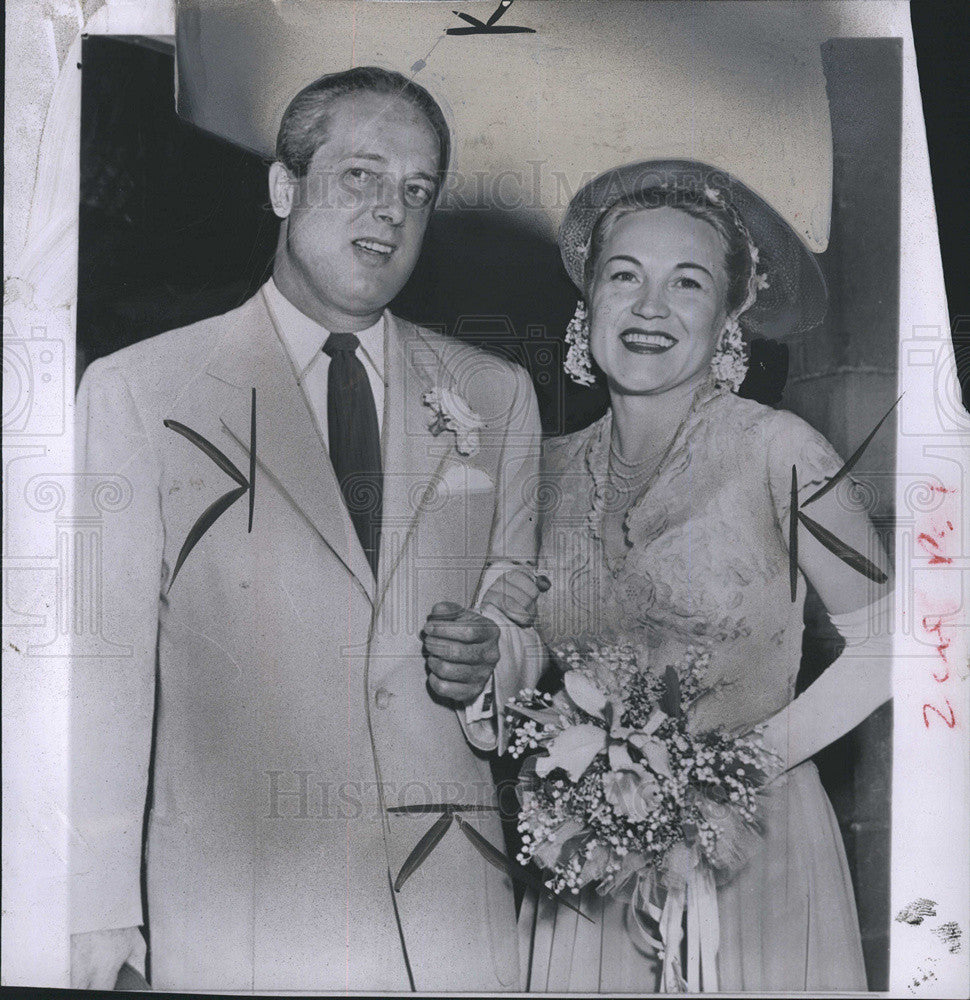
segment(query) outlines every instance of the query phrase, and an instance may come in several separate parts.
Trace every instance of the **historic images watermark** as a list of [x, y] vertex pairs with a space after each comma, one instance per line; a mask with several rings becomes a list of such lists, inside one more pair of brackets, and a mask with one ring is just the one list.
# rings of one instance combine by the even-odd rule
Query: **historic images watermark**
[[356, 821], [375, 822], [381, 818], [380, 792], [388, 814], [439, 814], [445, 806], [456, 812], [475, 813], [497, 813], [505, 820], [514, 818], [518, 810], [516, 795], [517, 780], [508, 779], [501, 782], [415, 781], [400, 782], [353, 779], [335, 782], [309, 769], [267, 769], [261, 775], [266, 818], [276, 820], [343, 822]]

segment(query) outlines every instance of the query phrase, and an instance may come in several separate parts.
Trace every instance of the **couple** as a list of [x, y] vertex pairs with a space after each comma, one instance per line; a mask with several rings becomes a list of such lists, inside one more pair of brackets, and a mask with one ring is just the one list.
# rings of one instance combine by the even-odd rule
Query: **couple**
[[[710, 188], [697, 164], [657, 163], [612, 171], [577, 194], [560, 234], [564, 260], [585, 301], [568, 330], [570, 372], [588, 384], [595, 362], [610, 387], [612, 410], [589, 429], [547, 445], [543, 459], [557, 496], [538, 523], [539, 426], [533, 389], [522, 370], [395, 317], [385, 308], [409, 278], [448, 165], [450, 136], [439, 107], [422, 88], [386, 70], [361, 68], [321, 78], [293, 99], [282, 120], [269, 195], [282, 224], [272, 279], [240, 309], [132, 347], [90, 366], [78, 396], [81, 470], [127, 477], [132, 501], [104, 525], [103, 633], [129, 646], [128, 656], [76, 660], [72, 686], [73, 984], [110, 987], [124, 962], [143, 968], [147, 926], [154, 988], [244, 991], [362, 989], [382, 991], [654, 990], [657, 961], [628, 931], [628, 905], [583, 897], [591, 923], [528, 896], [517, 928], [510, 879], [484, 859], [467, 827], [499, 847], [503, 838], [487, 754], [506, 746], [502, 705], [540, 676], [543, 642], [587, 634], [634, 636], [662, 664], [687, 643], [709, 644], [722, 677], [697, 708], [696, 725], [745, 729], [763, 721], [786, 769], [767, 792], [765, 840], [742, 874], [719, 892], [721, 989], [864, 989], [858, 927], [839, 832], [809, 756], [861, 720], [888, 696], [888, 659], [845, 656], [794, 701], [806, 577], [814, 584], [846, 636], [861, 634], [872, 597], [855, 573], [811, 539], [800, 539], [797, 601], [788, 598], [788, 484], [795, 463], [803, 490], [813, 490], [841, 465], [830, 446], [800, 421], [733, 396], [744, 365], [738, 317], [785, 316], [795, 328], [818, 318], [825, 290], [811, 256], [773, 210], [725, 174]], [[865, 517], [819, 501], [817, 518], [856, 549], [871, 551]], [[462, 816], [402, 885], [401, 867], [446, 804]], [[146, 825], [146, 912], [139, 880]]]

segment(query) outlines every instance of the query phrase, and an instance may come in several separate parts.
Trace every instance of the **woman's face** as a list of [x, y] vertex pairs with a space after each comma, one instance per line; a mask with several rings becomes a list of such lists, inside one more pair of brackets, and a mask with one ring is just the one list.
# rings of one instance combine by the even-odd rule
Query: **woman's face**
[[726, 303], [729, 280], [725, 265], [726, 248], [721, 235], [709, 224], [671, 207], [635, 211], [618, 219], [604, 240], [590, 285], [590, 352], [609, 380], [611, 391], [632, 394], [659, 394], [700, 378], [706, 373], [726, 317]]

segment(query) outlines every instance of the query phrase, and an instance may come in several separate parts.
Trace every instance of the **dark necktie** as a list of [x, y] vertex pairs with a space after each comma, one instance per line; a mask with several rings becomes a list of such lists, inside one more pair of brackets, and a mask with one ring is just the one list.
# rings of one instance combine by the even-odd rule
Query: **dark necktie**
[[333, 467], [349, 513], [362, 546], [376, 579], [377, 574], [382, 514], [382, 475], [379, 427], [374, 397], [364, 365], [355, 353], [360, 344], [358, 337], [351, 333], [331, 333], [322, 349], [331, 359], [328, 371], [328, 420], [329, 450]]

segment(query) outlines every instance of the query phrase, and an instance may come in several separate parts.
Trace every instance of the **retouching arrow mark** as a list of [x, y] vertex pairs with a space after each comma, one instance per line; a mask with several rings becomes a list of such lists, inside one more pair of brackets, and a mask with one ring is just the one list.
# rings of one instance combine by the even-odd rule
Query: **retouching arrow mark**
[[804, 507], [825, 495], [847, 476], [862, 455], [877, 432], [898, 404], [902, 397], [900, 395], [855, 452], [844, 464], [838, 472], [825, 484], [808, 498], [801, 506]]
[[802, 524], [818, 541], [841, 560], [859, 573], [880, 584], [887, 581], [888, 576], [864, 556], [853, 549], [803, 512], [803, 508], [831, 491], [846, 477], [861, 457], [883, 424], [901, 400], [901, 394], [852, 455], [828, 481], [799, 506], [798, 499], [798, 484], [796, 467], [792, 465], [792, 475], [789, 520], [789, 561], [791, 601], [796, 602], [798, 559], [798, 524]]
[[252, 531], [255, 494], [256, 430], [256, 391], [252, 388], [251, 408], [250, 475], [249, 480], [221, 450], [195, 431], [178, 421], [167, 419], [163, 421], [164, 426], [183, 436], [197, 447], [239, 485], [225, 494], [210, 505], [192, 526], [180, 550], [167, 591], [170, 591], [183, 564], [194, 547], [223, 514], [239, 499], [249, 492], [249, 506], [248, 531]]
[[487, 22], [483, 22], [476, 18], [462, 11], [453, 10], [453, 13], [472, 26], [465, 28], [448, 28], [445, 33], [451, 35], [507, 34], [512, 33], [535, 33], [535, 29], [519, 26], [498, 25], [497, 22], [504, 16], [514, 0], [501, 0], [500, 4], [490, 17]]
[[501, 0], [499, 6], [489, 19], [487, 23], [489, 27], [495, 24], [506, 12], [514, 0]]

